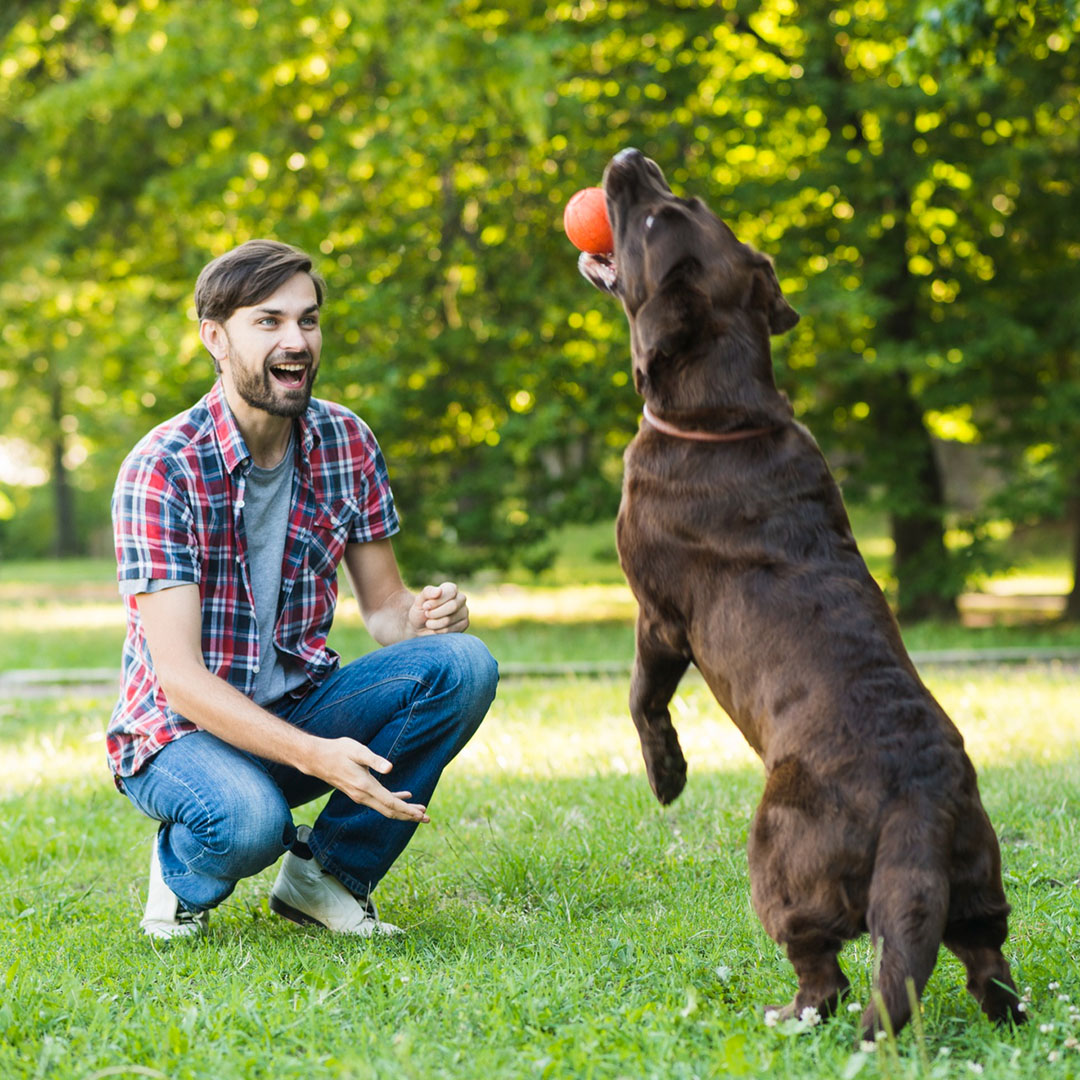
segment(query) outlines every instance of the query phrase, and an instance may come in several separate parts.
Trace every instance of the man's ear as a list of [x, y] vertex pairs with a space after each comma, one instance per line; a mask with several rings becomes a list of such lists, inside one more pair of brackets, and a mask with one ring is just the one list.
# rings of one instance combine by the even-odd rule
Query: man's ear
[[767, 316], [770, 332], [775, 335], [788, 331], [799, 322], [800, 316], [788, 303], [782, 293], [772, 261], [766, 256], [759, 253], [754, 267], [750, 306], [764, 310]]
[[199, 333], [200, 339], [219, 367], [227, 353], [227, 339], [223, 325], [215, 320], [201, 319], [199, 327]]

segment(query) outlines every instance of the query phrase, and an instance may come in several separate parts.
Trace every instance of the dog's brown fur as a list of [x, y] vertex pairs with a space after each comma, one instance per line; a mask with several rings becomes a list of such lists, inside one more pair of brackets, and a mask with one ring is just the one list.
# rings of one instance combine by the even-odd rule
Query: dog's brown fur
[[[837, 486], [817, 445], [774, 384], [769, 335], [790, 329], [799, 319], [783, 297], [771, 261], [743, 243], [699, 200], [674, 197], [656, 164], [630, 149], [613, 158], [603, 177], [615, 240], [614, 259], [582, 255], [584, 276], [622, 300], [630, 323], [635, 386], [655, 415], [684, 429], [730, 432], [765, 428], [768, 432], [724, 444], [692, 441], [665, 434], [645, 422], [628, 448], [617, 536], [621, 562], [640, 606], [630, 701], [650, 784], [661, 803], [671, 803], [686, 784], [686, 765], [669, 713], [670, 698], [690, 661], [697, 665], [717, 699], [764, 761], [767, 784], [748, 839], [752, 902], [766, 930], [785, 949], [798, 977], [798, 992], [780, 1016], [798, 1016], [809, 1005], [828, 1015], [849, 984], [836, 959], [842, 944], [868, 930], [881, 956], [877, 987], [896, 1031], [911, 1017], [907, 980], [921, 993], [943, 942], [966, 964], [969, 988], [991, 1020], [1023, 1021], [1009, 967], [1001, 952], [1009, 909], [1001, 881], [999, 848], [959, 732], [921, 681], [904, 648], [895, 620], [857, 549]], [[862, 1015], [860, 1039], [873, 1039], [880, 1018], [872, 1002]]]

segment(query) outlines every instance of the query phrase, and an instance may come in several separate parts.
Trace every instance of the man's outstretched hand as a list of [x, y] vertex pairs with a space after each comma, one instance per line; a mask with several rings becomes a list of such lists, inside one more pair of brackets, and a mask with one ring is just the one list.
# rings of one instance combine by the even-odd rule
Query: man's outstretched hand
[[320, 778], [357, 803], [371, 808], [387, 818], [425, 823], [430, 821], [424, 805], [407, 802], [413, 796], [407, 791], [392, 792], [380, 783], [371, 771], [386, 775], [392, 768], [392, 763], [372, 751], [359, 741], [346, 737], [331, 739], [317, 739], [306, 763], [305, 771]]
[[463, 632], [469, 627], [469, 616], [466, 596], [458, 591], [456, 584], [444, 581], [440, 586], [430, 585], [420, 591], [408, 612], [408, 624], [415, 634], [420, 635], [443, 633]]

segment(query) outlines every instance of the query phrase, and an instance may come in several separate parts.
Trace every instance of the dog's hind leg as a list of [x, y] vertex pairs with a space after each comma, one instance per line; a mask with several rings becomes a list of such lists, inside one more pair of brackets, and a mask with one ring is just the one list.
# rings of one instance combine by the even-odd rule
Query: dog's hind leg
[[961, 824], [954, 841], [950, 909], [943, 942], [964, 963], [967, 973], [967, 986], [988, 1018], [997, 1023], [1010, 1020], [1018, 1024], [1025, 1020], [1008, 964], [1000, 949], [1006, 938], [1009, 907], [1001, 880], [1000, 850], [996, 833], [979, 803]]
[[881, 831], [869, 895], [867, 923], [879, 962], [874, 998], [862, 1015], [860, 1041], [872, 1041], [883, 1025], [882, 1010], [886, 1013], [893, 1032], [898, 1032], [910, 1019], [912, 1010], [911, 981], [916, 1002], [934, 968], [943, 937], [949, 901], [949, 878], [939, 853], [948, 851], [948, 843], [932, 835], [936, 826], [930, 813], [921, 813], [908, 805], [894, 809]]
[[795, 997], [790, 1004], [777, 1011], [777, 1019], [803, 1018], [807, 1009], [814, 1009], [822, 1019], [831, 1016], [835, 1011], [840, 998], [849, 989], [849, 981], [840, 966], [837, 957], [843, 942], [838, 939], [808, 935], [786, 942], [786, 952], [798, 978], [798, 989]]
[[1023, 1023], [1026, 1018], [1019, 1006], [1020, 999], [1011, 975], [1010, 966], [999, 948], [1006, 938], [1007, 918], [1004, 913], [949, 923], [945, 928], [944, 943], [963, 963], [967, 972], [967, 987], [989, 1019], [999, 1024], [1009, 1020], [1017, 1024]]
[[689, 664], [689, 657], [657, 642], [651, 626], [640, 613], [637, 628], [637, 645], [630, 692], [630, 711], [638, 733], [650, 786], [661, 803], [668, 804], [680, 794], [686, 782], [686, 763], [670, 716], [669, 702]]

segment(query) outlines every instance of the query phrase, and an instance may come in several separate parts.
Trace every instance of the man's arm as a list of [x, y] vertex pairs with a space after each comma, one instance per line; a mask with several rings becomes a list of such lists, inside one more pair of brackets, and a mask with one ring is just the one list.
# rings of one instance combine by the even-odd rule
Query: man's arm
[[359, 605], [366, 627], [379, 644], [386, 645], [417, 636], [439, 633], [462, 632], [470, 625], [466, 598], [452, 582], [427, 586], [415, 595], [403, 583], [390, 539], [347, 544], [344, 557], [346, 573]]
[[412, 797], [410, 792], [391, 792], [378, 782], [369, 770], [387, 774], [392, 764], [351, 738], [326, 739], [310, 735], [262, 708], [222, 678], [208, 671], [201, 650], [201, 612], [198, 586], [187, 584], [157, 592], [137, 594], [136, 600], [157, 678], [172, 710], [236, 748], [297, 768], [305, 774], [316, 776], [361, 805], [367, 805], [389, 818], [427, 822], [426, 807], [405, 801]]

